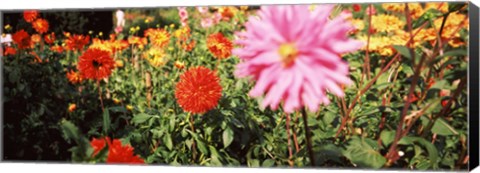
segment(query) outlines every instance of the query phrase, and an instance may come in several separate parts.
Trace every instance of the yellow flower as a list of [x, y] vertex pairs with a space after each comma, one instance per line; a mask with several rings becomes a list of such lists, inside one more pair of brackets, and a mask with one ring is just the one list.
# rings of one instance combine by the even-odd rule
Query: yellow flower
[[240, 10], [244, 11], [248, 10], [249, 7], [247, 6], [240, 6]]
[[122, 60], [116, 60], [115, 62], [115, 66], [118, 67], [123, 67], [124, 65], [124, 64]]
[[433, 9], [437, 9], [441, 12], [444, 13], [448, 12], [448, 3], [446, 2], [427, 2], [425, 5], [425, 10]]
[[155, 46], [161, 48], [167, 46], [170, 40], [170, 35], [166, 30], [162, 29], [153, 29], [151, 28], [147, 30], [146, 29], [145, 34], [148, 38], [149, 37], [151, 43]]
[[403, 3], [383, 3], [382, 6], [385, 10], [396, 12], [403, 12], [405, 8], [405, 4]]
[[11, 29], [11, 27], [8, 23], [7, 25], [5, 25], [4, 29], [7, 30]]
[[[409, 8], [410, 14], [412, 17], [412, 18], [416, 19], [423, 15], [424, 11], [420, 3], [407, 3]], [[394, 12], [403, 13], [405, 10], [405, 3], [384, 3], [383, 5], [382, 3], [382, 8], [386, 9], [385, 10]]]
[[138, 31], [140, 30], [140, 27], [138, 26], [136, 26], [135, 30]]
[[122, 103], [120, 102], [122, 101], [116, 98], [113, 98], [113, 102], [116, 104]]
[[410, 15], [411, 15], [413, 19], [417, 19], [423, 15], [424, 11], [424, 10], [421, 5], [420, 3], [408, 3], [409, 11], [410, 11]]
[[175, 61], [174, 66], [179, 69], [183, 69], [185, 66], [185, 64], [184, 63], [179, 61]]
[[379, 15], [372, 16], [372, 28], [379, 32], [388, 32], [404, 28], [405, 22], [401, 20], [397, 17], [392, 15], [381, 14]]
[[166, 63], [166, 59], [164, 58], [165, 54], [165, 52], [161, 49], [153, 47], [151, 48], [143, 54], [145, 59], [153, 66], [158, 67], [165, 64]]
[[457, 38], [455, 39], [453, 39], [448, 42], [450, 46], [455, 47], [453, 48], [457, 48], [457, 47], [465, 45], [465, 42], [461, 41], [461, 39]]
[[129, 105], [127, 105], [126, 108], [128, 111], [132, 111], [133, 110], [133, 106]]
[[91, 30], [87, 32], [91, 35], [92, 33], [93, 35], [93, 31]]
[[169, 26], [170, 28], [174, 28], [175, 26], [175, 24], [170, 24]]
[[[369, 48], [369, 52], [376, 52], [383, 56], [392, 56], [394, 52], [394, 50], [391, 45], [392, 45], [392, 43], [391, 38], [384, 36], [371, 36], [370, 39]], [[365, 43], [363, 48], [362, 49], [362, 50], [366, 50], [367, 44], [366, 45], [368, 37], [366, 35], [362, 35], [357, 38]]]
[[365, 27], [365, 22], [361, 19], [352, 19], [351, 21], [354, 26], [357, 30], [363, 30]]
[[151, 21], [149, 19], [145, 19], [144, 23], [145, 22], [147, 24]]

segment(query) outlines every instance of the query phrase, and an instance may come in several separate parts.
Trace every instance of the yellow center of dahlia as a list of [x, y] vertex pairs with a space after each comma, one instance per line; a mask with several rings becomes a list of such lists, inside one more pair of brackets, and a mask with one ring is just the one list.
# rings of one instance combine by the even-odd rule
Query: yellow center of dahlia
[[281, 57], [281, 61], [283, 62], [284, 67], [288, 67], [292, 65], [298, 54], [298, 50], [297, 49], [294, 45], [294, 44], [289, 43], [285, 43], [281, 45], [280, 46], [278, 50], [278, 54], [279, 53]]

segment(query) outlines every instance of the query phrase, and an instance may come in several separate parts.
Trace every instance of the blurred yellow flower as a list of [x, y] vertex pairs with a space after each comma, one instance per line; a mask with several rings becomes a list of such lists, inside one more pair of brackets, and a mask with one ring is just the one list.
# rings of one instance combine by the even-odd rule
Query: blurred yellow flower
[[448, 11], [448, 3], [444, 2], [427, 2], [425, 5], [425, 10], [434, 9], [436, 9], [443, 13], [449, 12]]
[[403, 12], [405, 8], [405, 4], [403, 3], [383, 3], [382, 6], [385, 10], [396, 12]]
[[174, 66], [179, 69], [183, 69], [185, 66], [185, 64], [183, 62], [179, 61], [175, 61]]
[[122, 101], [116, 98], [113, 98], [113, 102], [116, 104], [122, 103], [120, 102]]
[[240, 6], [240, 10], [244, 11], [248, 10], [249, 7], [247, 6]]
[[133, 110], [133, 106], [129, 105], [127, 105], [126, 108], [128, 111], [132, 111]]
[[165, 64], [166, 63], [166, 59], [163, 57], [165, 57], [165, 53], [163, 49], [155, 48], [157, 47], [153, 47], [143, 53], [144, 58], [153, 66], [158, 67]]
[[351, 21], [352, 23], [356, 29], [357, 30], [363, 30], [365, 28], [365, 24], [364, 20], [360, 19], [352, 19]]
[[404, 28], [405, 22], [401, 20], [397, 17], [392, 15], [380, 14], [381, 15], [376, 15], [372, 16], [372, 22], [371, 20], [372, 26], [372, 28], [379, 32], [388, 32]]
[[162, 29], [153, 29], [151, 28], [145, 31], [145, 36], [149, 38], [150, 42], [155, 46], [159, 48], [163, 48], [168, 45], [168, 44], [170, 40], [170, 35], [166, 30]]
[[4, 29], [7, 30], [11, 29], [11, 26], [8, 24], [4, 26]]
[[121, 60], [116, 60], [115, 62], [115, 66], [118, 67], [123, 67], [124, 66], [124, 62]]
[[98, 36], [99, 34], [99, 36], [103, 36], [103, 32], [99, 32]]

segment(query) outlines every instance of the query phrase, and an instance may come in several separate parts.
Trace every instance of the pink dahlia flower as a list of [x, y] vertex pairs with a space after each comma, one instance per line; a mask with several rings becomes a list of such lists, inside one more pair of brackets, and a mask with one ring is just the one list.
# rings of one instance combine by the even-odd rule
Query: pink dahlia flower
[[250, 16], [245, 26], [245, 31], [235, 33], [236, 37], [235, 44], [240, 46], [232, 51], [242, 60], [237, 66], [235, 73], [236, 77], [245, 77], [250, 76], [256, 80], [256, 85], [248, 94], [253, 97], [258, 97], [266, 94], [261, 107], [269, 107], [275, 111], [283, 100], [283, 110], [287, 113], [291, 113], [303, 107], [307, 107], [311, 112], [316, 112], [320, 104], [330, 104], [326, 92], [328, 91], [340, 97], [345, 96], [341, 85], [348, 85], [352, 83], [349, 77], [348, 64], [339, 55], [357, 50], [362, 47], [364, 43], [348, 38], [348, 32], [355, 27], [342, 16], [331, 19], [329, 17], [334, 5], [320, 5], [311, 12], [308, 5], [297, 5], [293, 6], [264, 6], [257, 12], [258, 17]]
[[206, 6], [204, 7], [197, 7], [197, 10], [200, 12], [198, 13], [204, 14], [208, 12], [209, 8]]
[[201, 20], [201, 26], [204, 28], [208, 28], [212, 26], [213, 24], [213, 20], [210, 18], [204, 18], [202, 19]]
[[186, 9], [186, 7], [178, 7], [180, 19], [183, 21], [188, 19], [188, 13]]

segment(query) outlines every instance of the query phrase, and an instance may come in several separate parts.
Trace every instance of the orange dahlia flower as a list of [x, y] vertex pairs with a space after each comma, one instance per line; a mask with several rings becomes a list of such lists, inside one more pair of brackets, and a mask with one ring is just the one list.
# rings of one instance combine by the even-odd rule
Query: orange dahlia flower
[[44, 39], [47, 44], [53, 44], [56, 39], [55, 34], [56, 33], [51, 32], [53, 33], [47, 34], [44, 36]]
[[23, 14], [24, 20], [28, 22], [29, 23], [33, 22], [38, 16], [38, 11], [36, 10], [27, 10], [23, 12]]
[[150, 41], [154, 46], [162, 48], [169, 44], [170, 39], [170, 35], [166, 30], [162, 29], [153, 29], [149, 28], [151, 29], [146, 30], [144, 35], [150, 39]]
[[218, 77], [215, 72], [205, 67], [200, 66], [191, 68], [180, 76], [180, 81], [176, 85], [175, 91], [175, 95], [177, 102], [183, 110], [192, 113], [196, 113], [201, 114], [206, 112], [216, 107], [221, 97], [222, 93], [222, 88], [219, 82], [220, 81]]
[[37, 43], [39, 43], [41, 40], [41, 36], [38, 34], [33, 34], [31, 37], [32, 42]]
[[69, 104], [68, 111], [71, 112], [75, 111], [77, 106], [75, 105], [77, 104]]
[[67, 77], [69, 81], [73, 84], [81, 83], [83, 80], [83, 79], [82, 75], [78, 72], [76, 72], [72, 70], [71, 70], [67, 73]]
[[63, 47], [58, 45], [57, 45], [50, 47], [50, 50], [58, 53], [62, 53], [63, 51]]
[[78, 35], [74, 35], [70, 37], [65, 41], [66, 45], [66, 49], [71, 50], [82, 50], [86, 44], [88, 44], [90, 41], [90, 36]]
[[88, 49], [87, 51], [82, 54], [79, 58], [78, 66], [79, 70], [84, 77], [88, 79], [99, 80], [100, 80], [107, 77], [111, 74], [114, 67], [115, 67], [115, 63], [113, 59], [110, 55], [109, 52], [97, 49]]
[[37, 19], [32, 23], [32, 27], [39, 33], [42, 34], [47, 32], [49, 28], [49, 24], [47, 20], [39, 18]]
[[231, 54], [233, 47], [232, 43], [228, 38], [224, 37], [222, 33], [214, 33], [216, 34], [211, 34], [207, 39], [207, 46], [210, 51], [216, 58], [223, 59], [228, 58]]

